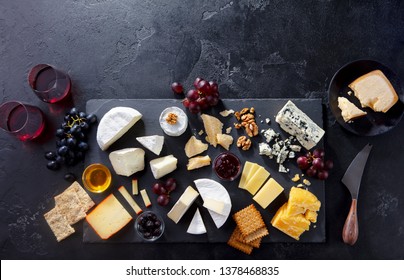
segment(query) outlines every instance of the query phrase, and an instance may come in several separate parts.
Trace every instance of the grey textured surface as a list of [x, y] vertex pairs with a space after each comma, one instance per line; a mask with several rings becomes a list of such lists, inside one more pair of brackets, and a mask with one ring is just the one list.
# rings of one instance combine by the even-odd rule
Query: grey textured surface
[[[387, 65], [404, 81], [404, 1], [288, 1], [252, 0], [236, 1], [68, 0], [52, 1], [0, 0], [0, 101], [16, 99], [40, 106], [48, 117], [47, 136], [32, 143], [22, 143], [8, 135], [0, 132], [0, 254], [2, 259], [184, 259], [188, 258], [215, 259], [246, 258], [269, 259], [404, 259], [404, 221], [401, 216], [404, 211], [403, 147], [401, 139], [404, 132], [404, 121], [386, 134], [373, 137], [358, 137], [346, 132], [336, 123], [327, 107], [327, 88], [333, 74], [346, 62], [366, 57], [378, 60]], [[324, 99], [327, 153], [334, 159], [336, 167], [326, 185], [327, 242], [323, 244], [297, 244], [287, 243], [265, 244], [249, 258], [224, 244], [204, 245], [159, 244], [155, 246], [147, 244], [82, 244], [82, 228], [76, 227], [78, 233], [57, 245], [43, 218], [43, 213], [53, 207], [53, 197], [67, 187], [62, 175], [68, 170], [81, 175], [83, 165], [53, 173], [46, 169], [43, 153], [55, 147], [52, 132], [61, 119], [66, 106], [42, 104], [30, 91], [26, 78], [29, 68], [38, 63], [51, 63], [69, 72], [73, 82], [73, 102], [79, 109], [84, 109], [86, 101], [93, 98], [165, 98], [173, 96], [168, 85], [176, 79], [188, 87], [196, 76], [218, 80], [221, 94], [225, 98], [318, 97]], [[350, 205], [349, 193], [340, 182], [345, 170], [358, 151], [369, 141], [374, 146], [363, 178], [358, 208], [360, 228], [359, 239], [354, 247], [345, 246], [341, 240], [341, 230]]]

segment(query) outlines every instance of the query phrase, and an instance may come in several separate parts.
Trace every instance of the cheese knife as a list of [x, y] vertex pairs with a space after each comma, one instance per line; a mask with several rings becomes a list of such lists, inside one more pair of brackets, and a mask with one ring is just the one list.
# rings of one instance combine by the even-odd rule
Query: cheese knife
[[350, 210], [345, 222], [342, 233], [342, 236], [344, 243], [351, 245], [355, 244], [357, 240], [359, 231], [358, 223], [357, 210], [357, 205], [358, 195], [360, 187], [362, 175], [370, 152], [373, 145], [367, 144], [357, 155], [351, 163], [345, 173], [341, 181], [347, 187], [351, 194], [352, 200]]

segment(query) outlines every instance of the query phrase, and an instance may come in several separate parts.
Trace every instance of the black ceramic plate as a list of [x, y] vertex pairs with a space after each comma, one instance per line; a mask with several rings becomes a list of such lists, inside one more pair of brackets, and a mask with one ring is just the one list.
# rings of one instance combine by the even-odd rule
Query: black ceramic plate
[[[339, 69], [332, 79], [329, 88], [329, 103], [331, 111], [339, 124], [348, 131], [361, 136], [372, 136], [381, 134], [388, 131], [397, 125], [402, 117], [404, 110], [404, 99], [403, 92], [401, 88], [399, 80], [395, 73], [386, 66], [379, 62], [371, 60], [356, 60], [358, 61], [351, 62]], [[348, 86], [349, 84], [359, 77], [372, 71], [377, 69], [382, 71], [390, 81], [399, 96], [399, 100], [387, 113], [375, 112], [369, 108], [361, 108], [359, 100], [353, 94], [349, 95], [348, 91], [352, 90]], [[339, 95], [345, 97], [357, 106], [367, 112], [366, 116], [356, 119], [352, 122], [346, 124], [341, 115], [341, 111], [338, 107], [338, 99]]]

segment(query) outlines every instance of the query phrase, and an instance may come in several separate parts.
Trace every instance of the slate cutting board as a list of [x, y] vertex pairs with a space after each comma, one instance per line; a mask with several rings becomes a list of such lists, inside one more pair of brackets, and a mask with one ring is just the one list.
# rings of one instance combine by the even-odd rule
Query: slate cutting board
[[[259, 135], [253, 138], [253, 145], [249, 151], [242, 151], [234, 144], [230, 147], [230, 151], [237, 155], [243, 163], [248, 160], [262, 165], [270, 172], [272, 177], [284, 187], [285, 191], [265, 210], [256, 204], [249, 193], [238, 188], [238, 180], [231, 182], [220, 181], [209, 166], [191, 171], [186, 171], [187, 158], [184, 151], [185, 144], [192, 134], [204, 141], [206, 134], [199, 136], [198, 132], [204, 127], [199, 115], [194, 115], [187, 112], [189, 119], [189, 125], [186, 132], [179, 137], [166, 136], [160, 127], [158, 120], [160, 114], [165, 107], [176, 106], [183, 108], [181, 100], [175, 99], [158, 100], [154, 99], [94, 99], [88, 101], [86, 109], [87, 113], [95, 113], [100, 120], [105, 113], [116, 106], [125, 106], [137, 109], [144, 117], [106, 151], [101, 151], [96, 141], [96, 126], [89, 134], [90, 149], [86, 155], [85, 166], [95, 163], [102, 163], [109, 167], [113, 174], [113, 182], [110, 188], [102, 194], [89, 194], [97, 204], [112, 192], [122, 203], [135, 219], [136, 215], [117, 190], [122, 184], [131, 193], [131, 178], [115, 175], [108, 157], [109, 152], [128, 147], [139, 147], [145, 149], [145, 170], [134, 175], [139, 179], [139, 189], [146, 188], [153, 204], [149, 209], [158, 212], [164, 219], [166, 228], [163, 236], [156, 242], [160, 243], [193, 242], [226, 242], [236, 225], [231, 216], [239, 210], [253, 203], [261, 212], [270, 233], [262, 242], [296, 242], [295, 240], [273, 227], [270, 222], [277, 209], [286, 202], [291, 187], [297, 184], [290, 180], [297, 173], [301, 174], [295, 163], [295, 159], [288, 160], [284, 165], [291, 170], [288, 174], [278, 172], [278, 165], [275, 160], [258, 154], [258, 143], [263, 142], [265, 137]], [[190, 185], [194, 187], [193, 180], [200, 178], [209, 178], [220, 182], [228, 191], [232, 201], [232, 208], [229, 218], [221, 228], [217, 229], [207, 210], [202, 206], [203, 202], [200, 196], [177, 224], [168, 218], [166, 214], [182, 194], [186, 187]], [[176, 170], [163, 178], [172, 177], [176, 178], [178, 183], [177, 189], [172, 193], [170, 203], [164, 207], [158, 205], [156, 201], [157, 196], [151, 190], [151, 186], [156, 181], [152, 175], [149, 164], [150, 160], [159, 157], [146, 149], [136, 141], [135, 136], [165, 135], [165, 143], [160, 156], [172, 154], [178, 158], [178, 165]], [[224, 99], [216, 107], [204, 112], [219, 118], [224, 124], [224, 129], [231, 127], [236, 120], [234, 116], [223, 117], [218, 113], [225, 109], [232, 109], [238, 111], [245, 107], [254, 107], [256, 111], [256, 119], [260, 130], [270, 127], [281, 134], [283, 140], [290, 136], [283, 131], [275, 121], [275, 116], [289, 99]], [[311, 183], [309, 190], [315, 194], [322, 203], [317, 222], [310, 230], [302, 235], [299, 242], [325, 242], [325, 193], [324, 182], [316, 179], [310, 179]], [[101, 240], [88, 223], [84, 220], [83, 241], [88, 243], [107, 242], [143, 242], [134, 230], [134, 221], [130, 222], [126, 227], [108, 240]], [[294, 103], [320, 126], [323, 127], [321, 99], [291, 99]], [[188, 234], [186, 230], [198, 206], [207, 229], [207, 234], [197, 235]], [[209, 146], [209, 150], [202, 155], [209, 154], [212, 160], [220, 153], [226, 150], [219, 146], [217, 147]], [[237, 130], [233, 128], [230, 134], [236, 139], [241, 135], [245, 135], [244, 130]], [[143, 202], [140, 195], [134, 197], [135, 201], [145, 210]], [[265, 118], [270, 118], [270, 125], [265, 122]], [[323, 147], [323, 139], [318, 146]]]

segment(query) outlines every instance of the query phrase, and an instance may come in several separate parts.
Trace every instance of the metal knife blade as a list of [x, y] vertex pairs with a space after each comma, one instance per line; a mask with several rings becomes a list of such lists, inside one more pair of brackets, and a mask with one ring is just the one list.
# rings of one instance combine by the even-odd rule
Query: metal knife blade
[[351, 163], [345, 173], [341, 180], [350, 192], [353, 199], [357, 199], [360, 187], [363, 172], [370, 152], [373, 145], [367, 144], [357, 155]]

